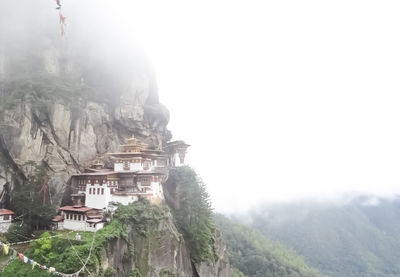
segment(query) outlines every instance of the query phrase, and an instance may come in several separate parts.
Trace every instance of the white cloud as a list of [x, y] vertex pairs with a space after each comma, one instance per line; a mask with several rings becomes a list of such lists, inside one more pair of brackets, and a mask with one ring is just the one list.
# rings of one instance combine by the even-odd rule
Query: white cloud
[[[372, 1], [350, 0], [328, 1], [92, 1], [93, 7], [84, 6], [80, 11], [96, 24], [103, 24], [99, 18], [92, 18], [92, 8], [99, 9], [109, 16], [119, 18], [120, 24], [107, 27], [108, 32], [120, 32], [141, 42], [155, 65], [158, 77], [161, 101], [165, 103], [171, 112], [170, 128], [177, 139], [181, 138], [193, 145], [189, 150], [189, 160], [207, 184], [217, 210], [242, 209], [263, 201], [286, 201], [303, 197], [332, 198], [343, 193], [356, 192], [389, 195], [400, 191], [400, 93], [400, 35], [400, 4], [396, 1]], [[70, 25], [75, 24], [72, 10], [68, 15]], [[67, 14], [69, 3], [78, 3], [71, 0], [64, 5]]]
[[173, 1], [168, 3], [150, 2], [142, 14], [140, 32], [157, 69], [161, 99], [171, 110], [171, 128], [175, 136], [182, 138], [193, 145], [190, 149], [190, 161], [207, 183], [217, 210], [243, 208], [262, 201], [277, 201], [314, 196], [330, 198], [340, 194], [354, 191], [386, 195], [400, 191], [400, 108], [400, 100], [398, 76], [400, 76], [399, 4], [395, 1], [374, 2], [370, 1], [219, 1], [196, 3], [189, 1]]

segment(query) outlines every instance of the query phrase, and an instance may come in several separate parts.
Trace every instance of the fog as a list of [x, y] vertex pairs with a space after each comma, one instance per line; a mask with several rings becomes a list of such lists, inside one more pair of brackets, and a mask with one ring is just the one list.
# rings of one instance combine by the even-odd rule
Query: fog
[[170, 127], [175, 139], [183, 139], [190, 144], [188, 161], [198, 172], [206, 183], [217, 211], [244, 210], [262, 203], [285, 202], [304, 198], [331, 199], [363, 193], [389, 197], [400, 192], [400, 115], [399, 76], [400, 70], [399, 3], [395, 1], [260, 1], [90, 1], [62, 0], [62, 12], [67, 18], [66, 36], [61, 37], [58, 15], [55, 2], [49, 0], [31, 1], [2, 0], [0, 4], [1, 44], [13, 42], [21, 47], [30, 46], [38, 42], [43, 30], [58, 40], [61, 46], [73, 49], [85, 48], [83, 59], [89, 56], [92, 62], [99, 55], [107, 57], [104, 62], [112, 68], [116, 78], [125, 72], [120, 64], [131, 58], [144, 67], [149, 59], [153, 67], [142, 69], [156, 72], [160, 100], [169, 108], [171, 115]]

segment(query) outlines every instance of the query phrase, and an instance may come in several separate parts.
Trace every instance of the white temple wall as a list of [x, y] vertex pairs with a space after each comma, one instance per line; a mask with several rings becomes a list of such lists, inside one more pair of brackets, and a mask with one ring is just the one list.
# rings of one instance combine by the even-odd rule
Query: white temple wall
[[114, 171], [120, 172], [118, 171], [124, 171], [123, 168], [123, 164], [121, 163], [114, 163]]
[[64, 219], [64, 229], [74, 230], [81, 231], [87, 231], [86, 221], [84, 220], [76, 220]]
[[184, 165], [185, 164], [180, 162], [179, 153], [175, 153], [173, 157], [174, 165], [175, 167], [179, 167]]
[[143, 167], [141, 163], [130, 163], [130, 170], [133, 171], [139, 171], [143, 170]]
[[103, 222], [97, 223], [95, 226], [93, 223], [91, 224], [87, 222], [84, 220], [79, 221], [75, 220], [69, 220], [65, 219], [63, 228], [59, 228], [61, 229], [65, 229], [77, 231], [87, 231], [94, 232], [99, 230], [103, 228], [104, 227], [104, 223]]
[[54, 225], [53, 229], [56, 230], [63, 230], [64, 228], [64, 222], [62, 221], [58, 222], [52, 224], [54, 224], [53, 227]]
[[[98, 209], [102, 209], [108, 206], [108, 204], [111, 200], [111, 195], [110, 188], [108, 188], [106, 184], [104, 184], [100, 186], [99, 184], [94, 184], [96, 185], [88, 185], [86, 188], [85, 196], [86, 194], [85, 206]], [[103, 195], [102, 193], [103, 190]]]
[[11, 225], [11, 221], [7, 222], [0, 222], [0, 233], [4, 233], [8, 231], [8, 230]]
[[160, 183], [161, 182], [151, 182], [152, 191], [154, 195], [154, 196], [163, 198], [162, 187]]
[[119, 203], [123, 205], [129, 205], [127, 204], [132, 203], [138, 200], [138, 197], [136, 196], [126, 196], [112, 195], [111, 201], [113, 201]]
[[99, 230], [103, 228], [104, 227], [104, 223], [102, 221], [101, 223], [97, 223], [94, 227], [87, 227], [90, 229], [88, 230], [94, 232]]

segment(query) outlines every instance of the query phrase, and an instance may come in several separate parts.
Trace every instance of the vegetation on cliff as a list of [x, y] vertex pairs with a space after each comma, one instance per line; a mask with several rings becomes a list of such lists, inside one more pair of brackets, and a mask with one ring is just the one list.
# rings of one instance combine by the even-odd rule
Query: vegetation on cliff
[[47, 76], [40, 76], [42, 77], [27, 79], [10, 81], [5, 84], [4, 92], [2, 95], [2, 100], [0, 104], [0, 115], [7, 109], [12, 109], [16, 104], [21, 103], [29, 104], [33, 111], [37, 114], [40, 112], [49, 112], [48, 110], [54, 102], [61, 101], [68, 104], [71, 108], [80, 107], [83, 100], [88, 97], [88, 91], [86, 87], [75, 80], [66, 78]]
[[179, 230], [183, 235], [188, 245], [193, 262], [198, 263], [208, 261], [214, 258], [215, 223], [214, 222], [210, 199], [204, 184], [193, 169], [185, 165], [184, 167], [174, 168], [170, 170], [166, 187], [175, 186], [175, 203], [170, 203], [171, 208]]
[[[64, 231], [64, 235], [56, 238], [46, 239], [31, 243], [25, 255], [42, 264], [55, 267], [59, 272], [68, 273], [73, 273], [79, 270], [82, 266], [79, 256], [84, 260], [88, 257], [93, 243], [93, 248], [92, 253], [87, 263], [87, 267], [90, 272], [95, 272], [97, 276], [113, 276], [113, 268], [103, 268], [102, 263], [105, 247], [108, 242], [118, 239], [128, 240], [128, 231], [130, 230], [139, 236], [143, 238], [156, 235], [158, 226], [159, 220], [167, 216], [167, 210], [162, 206], [155, 206], [150, 204], [147, 200], [142, 199], [127, 206], [120, 206], [115, 214], [114, 218], [107, 226], [96, 233], [86, 232], [80, 232], [82, 239], [81, 241], [74, 240], [75, 233]], [[47, 272], [37, 268], [33, 269], [31, 265], [25, 264], [18, 260], [13, 260], [0, 275], [7, 277], [15, 276], [24, 277], [48, 276]], [[124, 256], [124, 260], [128, 263], [132, 258], [135, 262], [135, 266], [131, 272], [131, 276], [146, 276], [148, 264], [143, 254], [143, 249], [138, 248], [132, 246], [126, 253], [118, 253]], [[43, 238], [50, 236], [49, 232], [42, 233]]]
[[242, 276], [255, 277], [271, 276], [282, 277], [321, 277], [322, 275], [312, 268], [306, 265], [302, 257], [298, 256], [294, 251], [288, 249], [277, 243], [271, 241], [256, 231], [241, 225], [232, 222], [222, 215], [217, 214], [215, 218], [218, 228], [224, 233], [227, 243], [231, 265], [234, 269], [232, 271], [232, 275], [238, 277]]
[[[7, 207], [14, 211], [22, 221], [22, 224], [18, 223], [16, 224], [20, 225], [24, 224], [33, 230], [46, 229], [51, 226], [51, 220], [56, 214], [56, 208], [52, 201], [51, 196], [52, 192], [44, 188], [48, 180], [46, 167], [43, 163], [39, 165], [33, 162], [30, 162], [24, 166], [30, 167], [28, 179], [23, 182], [15, 182], [14, 187], [11, 193], [11, 207]], [[25, 240], [22, 238], [16, 238], [11, 241], [20, 240]], [[13, 234], [10, 233], [8, 238], [12, 238]]]

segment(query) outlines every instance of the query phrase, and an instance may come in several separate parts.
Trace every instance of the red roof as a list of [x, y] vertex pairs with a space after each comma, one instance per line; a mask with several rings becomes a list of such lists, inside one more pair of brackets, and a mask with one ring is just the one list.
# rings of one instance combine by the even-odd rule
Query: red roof
[[5, 209], [0, 209], [0, 215], [12, 215], [15, 213], [13, 211]]
[[64, 221], [64, 218], [61, 216], [59, 215], [52, 219], [53, 222], [57, 222]]
[[60, 207], [60, 210], [65, 211], [80, 212], [84, 213], [91, 210], [94, 210], [94, 208], [92, 208], [84, 206], [63, 206], [65, 207]]

